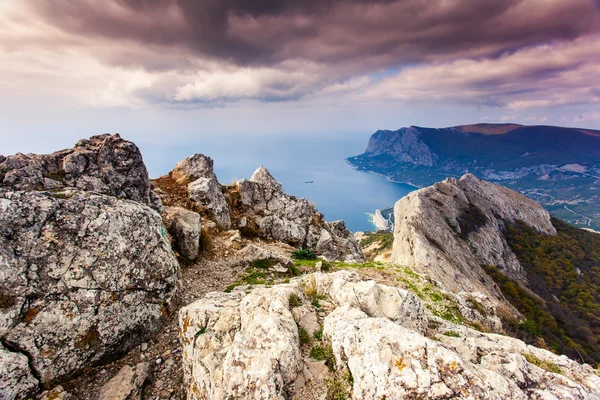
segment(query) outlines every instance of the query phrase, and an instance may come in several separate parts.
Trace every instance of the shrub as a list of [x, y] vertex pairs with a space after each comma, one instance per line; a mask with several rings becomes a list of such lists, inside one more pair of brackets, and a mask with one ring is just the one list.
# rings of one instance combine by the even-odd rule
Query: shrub
[[316, 330], [313, 334], [313, 337], [317, 340], [321, 341], [323, 337], [323, 331], [322, 329], [318, 329], [320, 330]]
[[304, 260], [314, 260], [318, 257], [317, 256], [311, 249], [307, 248], [302, 248], [295, 251], [293, 251], [291, 256], [293, 259]]
[[310, 357], [318, 361], [325, 360], [328, 367], [332, 371], [335, 367], [335, 357], [331, 345], [314, 345], [310, 351]]
[[213, 241], [213, 237], [211, 233], [205, 227], [201, 228], [201, 232], [199, 242], [199, 250], [200, 252], [209, 251], [212, 249]]
[[239, 228], [240, 235], [245, 238], [250, 239], [256, 238], [260, 236], [260, 233], [258, 229], [251, 226], [245, 226]]

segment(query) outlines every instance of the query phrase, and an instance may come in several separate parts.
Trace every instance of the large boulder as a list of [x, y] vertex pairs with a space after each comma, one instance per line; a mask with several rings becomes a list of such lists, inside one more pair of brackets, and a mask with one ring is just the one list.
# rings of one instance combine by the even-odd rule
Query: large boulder
[[266, 238], [285, 242], [295, 246], [301, 246], [313, 248], [327, 259], [333, 260], [362, 261], [364, 257], [353, 235], [347, 229], [342, 221], [326, 222], [323, 217], [306, 199], [293, 197], [285, 193], [280, 183], [271, 175], [267, 169], [261, 166], [253, 174], [249, 180], [244, 179], [237, 181], [235, 185], [239, 198], [238, 205], [239, 209], [237, 215], [243, 217], [238, 219], [237, 224], [255, 226], [260, 235]]
[[503, 231], [507, 225], [520, 219], [540, 232], [552, 235], [557, 233], [551, 222], [549, 213], [538, 204], [511, 190], [479, 179], [469, 173], [460, 179], [449, 178], [432, 186], [411, 193], [397, 202], [394, 209], [395, 219], [393, 252], [391, 261], [428, 274], [446, 289], [455, 292], [466, 291], [484, 293], [497, 300], [502, 298], [491, 278], [483, 270], [481, 265], [493, 265], [512, 278], [527, 283], [525, 272], [504, 238]]
[[197, 204], [210, 210], [214, 216], [216, 222], [220, 224], [225, 229], [229, 229], [231, 226], [231, 221], [229, 208], [221, 187], [216, 178], [212, 178], [202, 177], [188, 184], [188, 190], [190, 199]]
[[162, 207], [161, 202], [151, 189], [148, 173], [139, 150], [134, 143], [124, 140], [118, 135], [104, 134], [81, 140], [72, 148], [44, 155], [18, 153], [0, 160], [0, 187], [15, 190], [53, 190], [69, 187], [111, 195], [116, 197], [138, 201], [160, 211]]
[[190, 260], [196, 259], [199, 252], [199, 246], [201, 234], [200, 214], [180, 207], [166, 207], [164, 211], [164, 220], [169, 232], [173, 237], [176, 251], [182, 256]]
[[70, 189], [56, 192], [32, 191], [0, 191], [0, 291], [4, 308], [0, 314], [0, 340], [14, 352], [26, 355], [31, 373], [42, 382], [59, 381], [75, 374], [92, 365], [115, 356], [150, 338], [164, 323], [177, 288], [179, 268], [159, 214], [144, 204], [110, 196]]

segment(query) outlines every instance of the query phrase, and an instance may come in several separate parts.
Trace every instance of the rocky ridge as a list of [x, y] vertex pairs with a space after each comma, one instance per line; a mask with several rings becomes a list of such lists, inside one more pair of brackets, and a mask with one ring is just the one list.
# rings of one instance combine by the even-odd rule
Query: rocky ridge
[[556, 231], [551, 222], [549, 213], [536, 203], [510, 190], [479, 179], [468, 173], [460, 179], [449, 178], [430, 187], [413, 192], [397, 202], [394, 208], [395, 217], [394, 242], [391, 262], [407, 266], [417, 271], [425, 271], [433, 278], [450, 290], [457, 292], [463, 290], [484, 292], [503, 304], [503, 297], [481, 266], [494, 265], [506, 275], [525, 284], [527, 279], [522, 267], [501, 233], [508, 224], [520, 220], [542, 233], [553, 235]]

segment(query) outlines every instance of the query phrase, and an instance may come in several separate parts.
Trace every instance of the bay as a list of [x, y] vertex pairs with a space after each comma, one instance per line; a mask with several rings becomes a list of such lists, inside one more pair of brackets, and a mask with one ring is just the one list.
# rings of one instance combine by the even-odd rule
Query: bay
[[226, 185], [242, 178], [249, 178], [255, 169], [261, 165], [265, 166], [282, 185], [287, 193], [308, 199], [323, 213], [328, 221], [343, 219], [351, 231], [375, 230], [367, 213], [372, 213], [375, 209], [393, 206], [395, 202], [416, 188], [409, 185], [392, 182], [381, 176], [356, 170], [346, 162], [346, 158], [362, 153], [368, 141], [369, 135], [338, 135], [316, 136], [300, 135], [292, 136], [254, 135], [206, 136], [192, 140], [184, 144], [174, 144], [138, 142], [152, 178], [167, 174], [178, 161], [192, 154], [201, 153], [213, 158], [215, 170], [220, 183]]

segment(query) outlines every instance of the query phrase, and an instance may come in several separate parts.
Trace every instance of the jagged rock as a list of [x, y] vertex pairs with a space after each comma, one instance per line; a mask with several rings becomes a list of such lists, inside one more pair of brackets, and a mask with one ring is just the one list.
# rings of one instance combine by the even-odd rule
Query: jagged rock
[[62, 386], [58, 386], [50, 390], [44, 392], [40, 395], [39, 400], [69, 400], [73, 399], [73, 395], [72, 397], [68, 392], [66, 392]]
[[371, 136], [365, 152], [372, 156], [384, 154], [389, 154], [400, 162], [410, 163], [415, 165], [432, 166], [437, 161], [438, 157], [421, 139], [419, 130], [412, 126], [407, 128], [402, 128], [398, 131], [380, 130]]
[[3, 296], [12, 300], [10, 306], [0, 314], [0, 339], [14, 349], [27, 354], [38, 378], [44, 382], [63, 379], [105, 358], [129, 349], [148, 339], [163, 325], [171, 300], [176, 293], [179, 269], [159, 214], [150, 208], [138, 202], [76, 190], [57, 192], [4, 192], [0, 190], [0, 290]]
[[540, 232], [551, 234], [557, 234], [551, 223], [549, 213], [536, 203], [513, 191], [478, 179], [469, 173], [459, 180], [449, 178], [430, 187], [413, 192], [397, 202], [394, 209], [395, 222], [392, 262], [426, 273], [448, 290], [455, 291], [482, 292], [496, 301], [502, 298], [491, 278], [482, 270], [481, 265], [493, 265], [499, 268], [507, 275], [522, 282], [526, 282], [526, 277], [520, 263], [510, 249], [502, 233], [503, 228], [510, 222], [522, 220]]
[[152, 374], [150, 363], [142, 362], [133, 367], [126, 365], [122, 367], [118, 374], [107, 382], [102, 388], [98, 396], [98, 400], [142, 400], [144, 386], [151, 380]]
[[12, 352], [7, 349], [0, 343], [0, 398], [4, 400], [23, 399], [28, 397], [38, 391], [39, 381], [33, 375], [28, 364], [28, 359], [26, 355], [21, 353]]
[[231, 226], [230, 211], [226, 200], [223, 194], [221, 187], [216, 178], [201, 177], [192, 182], [188, 186], [188, 191], [191, 200], [210, 210], [213, 214], [217, 222], [225, 229], [229, 229]]
[[214, 172], [212, 159], [202, 154], [195, 154], [188, 157], [177, 163], [171, 173], [171, 177], [178, 183], [182, 184], [192, 182], [200, 178], [208, 178], [216, 180], [217, 178]]
[[298, 199], [285, 193], [280, 183], [271, 175], [267, 169], [261, 166], [253, 174], [250, 180], [243, 179], [236, 182], [236, 187], [239, 194], [240, 212], [243, 217], [239, 218], [238, 226], [247, 226], [250, 219], [256, 225], [260, 234], [264, 237], [288, 243], [295, 246], [303, 246], [313, 248], [327, 259], [334, 259], [350, 261], [362, 261], [364, 258], [357, 243], [352, 234], [346, 228], [343, 221], [336, 221], [328, 224], [323, 218], [306, 199]]
[[190, 260], [196, 259], [199, 252], [199, 244], [201, 233], [200, 215], [196, 212], [190, 211], [180, 207], [166, 207], [164, 211], [165, 224], [168, 228], [170, 234], [174, 237], [175, 243], [175, 248], [180, 255]]
[[267, 259], [271, 259], [276, 260], [280, 263], [284, 265], [288, 265], [292, 262], [291, 258], [287, 255], [281, 252], [258, 246], [254, 244], [250, 244], [238, 251], [239, 258], [250, 263], [257, 260]]
[[159, 211], [163, 208], [161, 202], [151, 189], [148, 173], [139, 150], [134, 144], [121, 138], [118, 134], [113, 135], [105, 134], [81, 140], [71, 149], [67, 149], [44, 155], [29, 154], [25, 155], [20, 153], [5, 158], [0, 164], [0, 187], [15, 190], [54, 190], [66, 187], [72, 187], [137, 201], [150, 206]]

